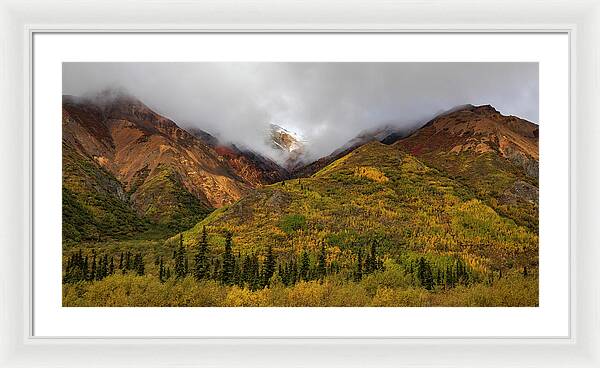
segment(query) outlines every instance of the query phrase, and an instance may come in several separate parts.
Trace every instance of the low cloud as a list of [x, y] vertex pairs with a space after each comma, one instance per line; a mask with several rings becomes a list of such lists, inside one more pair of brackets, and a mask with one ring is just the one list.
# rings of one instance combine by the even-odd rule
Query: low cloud
[[63, 94], [90, 97], [106, 89], [122, 89], [139, 99], [157, 112], [170, 118], [183, 127], [192, 127], [204, 130], [223, 140], [253, 148], [265, 154], [273, 153], [265, 141], [269, 123], [274, 123], [301, 134], [309, 144], [309, 149], [314, 158], [328, 154], [365, 130], [385, 125], [407, 128], [417, 127], [439, 113], [458, 105], [469, 104], [490, 104], [506, 115], [515, 115], [538, 124], [538, 63], [63, 63]]

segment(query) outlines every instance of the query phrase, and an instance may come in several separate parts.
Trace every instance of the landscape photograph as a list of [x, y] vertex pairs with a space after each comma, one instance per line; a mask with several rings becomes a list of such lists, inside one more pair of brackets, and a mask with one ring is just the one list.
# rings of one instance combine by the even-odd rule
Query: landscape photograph
[[539, 64], [524, 62], [433, 63], [416, 62], [64, 62], [62, 70], [62, 306], [66, 307], [539, 307]]

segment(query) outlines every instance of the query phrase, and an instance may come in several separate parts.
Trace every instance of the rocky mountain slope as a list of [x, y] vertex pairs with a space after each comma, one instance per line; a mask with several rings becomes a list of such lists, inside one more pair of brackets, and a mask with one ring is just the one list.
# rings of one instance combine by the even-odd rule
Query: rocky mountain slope
[[267, 142], [273, 148], [280, 153], [283, 158], [285, 168], [290, 172], [299, 167], [305, 164], [305, 156], [307, 153], [306, 143], [300, 135], [284, 128], [276, 124], [270, 124], [268, 133], [267, 134]]
[[502, 214], [513, 219], [518, 223], [537, 230], [538, 216], [538, 208], [539, 126], [514, 116], [504, 116], [489, 105], [481, 106], [467, 105], [435, 118], [406, 138], [399, 140], [393, 144], [453, 178], [474, 189], [478, 196]]
[[[124, 195], [114, 197], [134, 209], [140, 219], [177, 228], [190, 226], [211, 210], [235, 202], [257, 185], [279, 180], [281, 172], [276, 164], [255, 154], [215, 147], [180, 128], [177, 124], [153, 111], [140, 101], [124, 94], [114, 98], [94, 101], [65, 96], [63, 102], [63, 159], [74, 152], [91, 163], [89, 167], [111, 175], [122, 189]], [[68, 189], [74, 173], [66, 171], [63, 178], [64, 187]], [[83, 201], [82, 206], [92, 212], [97, 212], [97, 206]], [[97, 187], [103, 184], [92, 183], [90, 187]]]
[[[478, 200], [497, 214], [537, 232], [538, 201], [539, 126], [515, 117], [502, 115], [490, 106], [461, 106], [435, 118], [411, 134], [388, 127], [365, 132], [327, 156], [305, 166], [300, 166], [307, 148], [301, 137], [277, 125], [270, 126], [269, 138], [274, 146], [287, 155], [287, 169], [249, 149], [223, 143], [203, 130], [185, 130], [132, 97], [123, 95], [100, 102], [65, 96], [63, 100], [63, 197], [67, 227], [74, 238], [92, 238], [115, 223], [113, 211], [123, 219], [113, 236], [139, 231], [154, 222], [178, 230], [189, 228], [202, 219], [214, 208], [228, 207], [209, 217], [211, 226], [216, 219], [243, 217], [237, 221], [256, 242], [267, 239], [280, 241], [281, 232], [271, 216], [285, 215], [295, 199], [290, 190], [308, 194], [297, 199], [316, 199], [315, 206], [337, 218], [355, 212], [348, 206], [356, 189], [371, 179], [370, 190], [384, 190], [375, 197], [381, 194], [415, 189], [402, 186], [406, 182], [389, 179], [403, 176], [405, 162], [427, 166], [427, 175], [456, 189], [453, 196]], [[397, 158], [398, 169], [387, 167], [385, 154]], [[400, 201], [421, 201], [422, 189]], [[246, 219], [247, 214], [260, 216], [266, 223], [254, 223], [254, 218]], [[90, 219], [91, 228], [82, 231], [83, 218]], [[245, 221], [257, 229], [246, 229]], [[372, 214], [373, 209], [356, 210]], [[336, 211], [327, 209], [329, 205], [336, 207]], [[225, 220], [222, 226], [233, 226]]]
[[385, 126], [380, 128], [372, 129], [364, 131], [341, 147], [338, 148], [330, 154], [308, 164], [295, 168], [293, 172], [291, 173], [292, 177], [307, 177], [312, 175], [333, 162], [341, 158], [361, 146], [372, 141], [377, 141], [388, 144], [392, 143], [407, 136], [408, 132], [406, 130], [390, 126]]
[[502, 216], [478, 197], [474, 190], [407, 153], [398, 145], [386, 145], [375, 141], [366, 144], [328, 165], [310, 177], [291, 180], [258, 189], [236, 203], [216, 211], [184, 235], [186, 244], [195, 244], [205, 225], [215, 241], [228, 231], [234, 232], [234, 243], [242, 253], [262, 252], [270, 244], [279, 258], [296, 257], [303, 251], [316, 252], [324, 241], [327, 247], [327, 260], [341, 267], [352, 268], [357, 250], [376, 241], [381, 252], [397, 257], [413, 252], [437, 255], [459, 255], [468, 261], [470, 266], [484, 274], [492, 270], [534, 266], [537, 262], [537, 233]]
[[129, 203], [129, 197], [118, 180], [109, 172], [92, 159], [80, 153], [70, 145], [63, 143], [62, 165], [63, 175], [62, 202], [62, 229], [64, 239], [69, 242], [90, 241], [101, 241], [107, 239], [124, 237], [144, 231], [148, 228], [148, 222], [136, 213]]
[[289, 172], [272, 160], [264, 156], [249, 148], [241, 148], [232, 143], [226, 143], [220, 142], [217, 138], [206, 132], [199, 129], [189, 129], [189, 132], [209, 146], [213, 148], [220, 156], [227, 160], [229, 164], [237, 174], [255, 186], [274, 183], [289, 178]]

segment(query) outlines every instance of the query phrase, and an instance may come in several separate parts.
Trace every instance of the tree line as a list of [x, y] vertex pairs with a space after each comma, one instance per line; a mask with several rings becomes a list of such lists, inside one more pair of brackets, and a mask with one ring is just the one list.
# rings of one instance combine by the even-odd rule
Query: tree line
[[[215, 280], [224, 285], [235, 285], [252, 290], [258, 290], [269, 286], [272, 278], [276, 275], [284, 286], [291, 286], [301, 281], [322, 280], [329, 275], [339, 273], [341, 268], [336, 261], [327, 262], [325, 243], [322, 243], [318, 254], [311, 254], [305, 250], [298, 256], [285, 257], [285, 259], [278, 259], [273, 252], [273, 248], [270, 244], [261, 258], [257, 253], [243, 255], [233, 252], [233, 234], [228, 231], [225, 235], [225, 246], [222, 254], [215, 256], [210, 254], [205, 227], [197, 244], [193, 249], [187, 249], [183, 244], [183, 237], [180, 233], [178, 248], [174, 249], [170, 262], [162, 256], [157, 256], [154, 262], [158, 269], [158, 276], [161, 282], [165, 282], [171, 278], [180, 279], [190, 275], [199, 281], [206, 280]], [[99, 281], [119, 270], [124, 274], [131, 270], [138, 275], [145, 275], [144, 259], [141, 253], [122, 252], [116, 264], [114, 257], [104, 254], [98, 257], [94, 248], [91, 257], [82, 254], [81, 249], [67, 258], [63, 282], [72, 283], [83, 281]], [[357, 281], [367, 274], [383, 269], [383, 262], [377, 255], [376, 245], [372, 244], [370, 251], [363, 257], [362, 250], [359, 250], [353, 272], [348, 277]], [[191, 252], [192, 262], [188, 261], [190, 257]], [[173, 264], [173, 270], [169, 265]]]
[[448, 289], [456, 287], [458, 285], [464, 285], [466, 286], [475, 281], [476, 276], [473, 270], [458, 256], [445, 264], [439, 265], [428, 261], [425, 257], [422, 256], [415, 260], [411, 260], [403, 265], [405, 273], [411, 275], [416, 281], [418, 285], [428, 290], [433, 290], [436, 286]]
[[122, 274], [132, 271], [141, 276], [145, 274], [145, 266], [143, 256], [141, 253], [134, 254], [128, 251], [121, 253], [118, 259], [118, 263], [115, 263], [115, 257], [107, 254], [98, 255], [96, 249], [92, 249], [91, 256], [83, 255], [81, 248], [79, 251], [69, 256], [66, 261], [65, 272], [63, 279], [63, 283], [75, 283], [81, 281], [99, 281], [120, 270]]
[[[301, 281], [323, 280], [327, 276], [339, 273], [342, 269], [336, 261], [328, 261], [325, 243], [322, 243], [317, 254], [312, 254], [305, 250], [298, 256], [287, 256], [280, 259], [275, 256], [272, 245], [268, 246], [260, 258], [256, 253], [243, 255], [233, 252], [232, 232], [226, 232], [223, 252], [216, 256], [211, 254], [207, 238], [206, 228], [204, 227], [197, 245], [190, 249], [184, 247], [182, 234], [180, 234], [178, 246], [173, 250], [171, 260], [165, 260], [163, 256], [157, 256], [154, 261], [161, 283], [173, 278], [180, 279], [192, 275], [197, 281], [212, 280], [228, 286], [234, 285], [254, 291], [269, 287], [275, 276], [284, 286], [292, 286]], [[130, 272], [142, 276], [146, 272], [142, 253], [121, 252], [117, 259], [106, 254], [98, 255], [93, 248], [90, 258], [80, 250], [67, 258], [63, 283], [73, 283], [84, 281], [98, 281], [119, 271], [123, 274]], [[406, 259], [401, 263], [406, 274], [411, 276], [415, 285], [431, 290], [437, 287], [452, 288], [458, 285], [467, 285], [475, 280], [474, 271], [459, 257], [441, 264], [432, 263], [422, 256], [417, 258]], [[372, 241], [369, 249], [363, 252], [364, 248], [359, 248], [355, 254], [352, 269], [345, 273], [347, 279], [358, 282], [366, 276], [375, 272], [385, 270], [383, 260], [378, 254], [376, 241]]]
[[[327, 262], [325, 242], [321, 244], [320, 250], [314, 258], [305, 249], [298, 257], [294, 256], [279, 260], [274, 254], [272, 245], [268, 246], [262, 257], [255, 253], [242, 256], [238, 250], [237, 254], [233, 253], [232, 232], [225, 233], [225, 242], [223, 254], [216, 257], [209, 255], [209, 246], [207, 240], [206, 228], [204, 226], [200, 239], [193, 255], [193, 265], [190, 269], [188, 262], [188, 251], [183, 244], [183, 238], [181, 234], [178, 248], [174, 250], [172, 258], [174, 262], [175, 278], [181, 278], [191, 275], [197, 280], [215, 280], [224, 285], [235, 285], [255, 291], [269, 286], [272, 278], [276, 275], [285, 286], [291, 286], [301, 281], [322, 280], [328, 275], [338, 273], [341, 268], [336, 262]], [[372, 244], [371, 251], [363, 261], [361, 253], [358, 257], [354, 278], [359, 279], [365, 274], [383, 269], [383, 261], [377, 256], [376, 247]], [[159, 270], [159, 276], [162, 282], [166, 280], [163, 276], [163, 272]], [[158, 264], [164, 264], [162, 257]]]

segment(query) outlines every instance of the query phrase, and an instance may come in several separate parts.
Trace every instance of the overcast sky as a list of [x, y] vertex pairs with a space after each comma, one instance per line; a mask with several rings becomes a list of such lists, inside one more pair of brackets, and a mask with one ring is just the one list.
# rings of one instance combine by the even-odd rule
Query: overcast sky
[[264, 142], [265, 132], [269, 123], [276, 123], [303, 136], [308, 143], [311, 154], [318, 157], [328, 154], [364, 130], [386, 125], [411, 128], [422, 124], [441, 112], [463, 104], [490, 104], [505, 115], [515, 115], [538, 124], [538, 63], [63, 63], [63, 94], [89, 97], [108, 88], [123, 89], [159, 113], [170, 118], [183, 127], [197, 127], [230, 142], [240, 143], [264, 153], [268, 149]]

